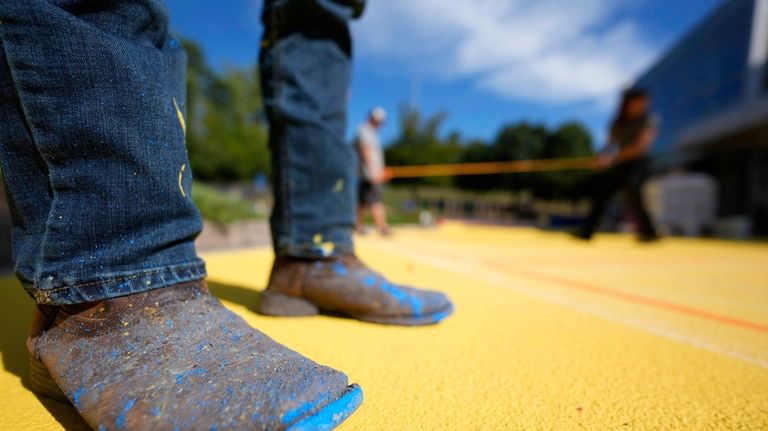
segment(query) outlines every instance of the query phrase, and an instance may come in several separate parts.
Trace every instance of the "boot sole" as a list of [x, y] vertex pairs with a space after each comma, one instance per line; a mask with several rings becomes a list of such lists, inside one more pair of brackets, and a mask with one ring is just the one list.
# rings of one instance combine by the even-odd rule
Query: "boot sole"
[[[347, 387], [345, 391], [339, 398], [323, 407], [316, 413], [303, 419], [296, 423], [289, 426], [285, 431], [311, 431], [316, 430], [321, 431], [332, 430], [354, 413], [363, 401], [363, 392], [359, 385], [353, 384]], [[44, 364], [30, 354], [29, 359], [30, 366], [29, 373], [29, 389], [39, 395], [72, 406], [71, 401], [67, 398], [53, 379]]]
[[362, 321], [381, 324], [404, 326], [415, 326], [430, 325], [438, 323], [453, 313], [453, 304], [443, 309], [432, 313], [423, 315], [397, 316], [365, 315], [360, 315], [322, 309], [304, 298], [266, 290], [261, 293], [258, 309], [259, 314], [277, 317], [302, 317], [322, 314], [334, 316], [342, 316], [356, 319]]
[[452, 314], [454, 310], [453, 306], [449, 304], [449, 306], [439, 311], [424, 315], [418, 316], [379, 316], [371, 315], [349, 316], [356, 319], [367, 322], [390, 325], [407, 326], [424, 326], [437, 324]]
[[41, 361], [30, 354], [29, 357], [29, 389], [41, 396], [66, 404], [72, 404], [61, 390], [58, 385], [53, 379], [45, 366]]

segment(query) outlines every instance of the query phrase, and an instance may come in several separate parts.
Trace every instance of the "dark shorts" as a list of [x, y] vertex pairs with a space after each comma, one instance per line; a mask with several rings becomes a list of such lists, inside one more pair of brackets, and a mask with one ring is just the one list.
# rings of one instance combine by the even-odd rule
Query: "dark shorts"
[[378, 184], [374, 184], [368, 181], [364, 180], [359, 183], [359, 195], [358, 193], [359, 204], [366, 206], [376, 203], [381, 202], [382, 186]]

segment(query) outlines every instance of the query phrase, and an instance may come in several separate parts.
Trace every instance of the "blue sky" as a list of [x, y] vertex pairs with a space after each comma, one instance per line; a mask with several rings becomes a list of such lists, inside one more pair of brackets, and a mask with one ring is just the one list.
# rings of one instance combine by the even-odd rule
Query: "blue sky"
[[[672, 44], [715, 8], [722, 0], [371, 0], [365, 16], [353, 24], [355, 59], [350, 102], [350, 130], [363, 119], [371, 106], [380, 105], [389, 110], [392, 120], [382, 132], [386, 141], [397, 132], [395, 119], [400, 105], [413, 102], [428, 115], [442, 110], [449, 114], [443, 132], [455, 130], [468, 138], [492, 139], [502, 124], [522, 120], [557, 125], [570, 119], [584, 122], [599, 142], [619, 91], [647, 67]], [[167, 0], [174, 32], [197, 41], [204, 47], [210, 63], [216, 67], [254, 65], [262, 29], [259, 20], [261, 0], [230, 0], [219, 2], [199, 0]]]

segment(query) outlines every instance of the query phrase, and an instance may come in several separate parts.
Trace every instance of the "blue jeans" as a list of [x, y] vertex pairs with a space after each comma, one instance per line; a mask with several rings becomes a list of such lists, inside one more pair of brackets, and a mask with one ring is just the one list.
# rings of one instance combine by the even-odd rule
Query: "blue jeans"
[[13, 246], [17, 277], [38, 303], [58, 305], [100, 300], [158, 288], [205, 277], [204, 263], [197, 257], [193, 241], [201, 229], [201, 218], [190, 198], [191, 173], [184, 143], [185, 72], [186, 58], [178, 43], [168, 36], [167, 13], [160, 0], [0, 0], [0, 157], [13, 219]]
[[[18, 279], [38, 303], [57, 305], [102, 300], [204, 278], [205, 264], [197, 257], [193, 241], [201, 229], [200, 216], [190, 199], [191, 173], [184, 143], [185, 127], [185, 55], [175, 40], [168, 35], [168, 18], [162, 0], [0, 0], [0, 157], [14, 223], [14, 257]], [[347, 21], [363, 12], [364, 0], [267, 0], [264, 8], [265, 36], [261, 57], [265, 101], [271, 126], [276, 206], [271, 220], [276, 253], [310, 258], [352, 251], [356, 158], [350, 145], [345, 143], [346, 97], [350, 72], [351, 46]]]
[[260, 66], [265, 107], [270, 124], [270, 147], [272, 151], [273, 177], [275, 204], [271, 219], [272, 236], [276, 254], [308, 258], [353, 252], [352, 234], [355, 218], [357, 157], [351, 144], [345, 141], [347, 96], [350, 79], [351, 59], [351, 41], [348, 25], [349, 20], [361, 15], [365, 0], [266, 0], [262, 18], [265, 29], [260, 56]]

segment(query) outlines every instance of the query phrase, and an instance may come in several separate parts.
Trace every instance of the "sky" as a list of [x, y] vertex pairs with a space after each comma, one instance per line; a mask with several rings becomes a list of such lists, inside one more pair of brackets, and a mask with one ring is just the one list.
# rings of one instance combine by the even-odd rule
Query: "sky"
[[[373, 106], [382, 106], [389, 112], [391, 120], [382, 132], [385, 143], [397, 134], [397, 115], [402, 106], [416, 106], [427, 116], [443, 111], [448, 115], [442, 132], [457, 131], [467, 139], [492, 140], [503, 124], [522, 120], [556, 127], [565, 122], [578, 120], [588, 127], [599, 146], [619, 93], [687, 32], [725, 0], [369, 0], [365, 15], [352, 23], [354, 46], [353, 79], [350, 94], [349, 129], [351, 134]], [[212, 66], [222, 69], [228, 66], [247, 67], [255, 64], [262, 28], [259, 20], [262, 0], [166, 0], [171, 14], [172, 32], [194, 40], [202, 45]]]

